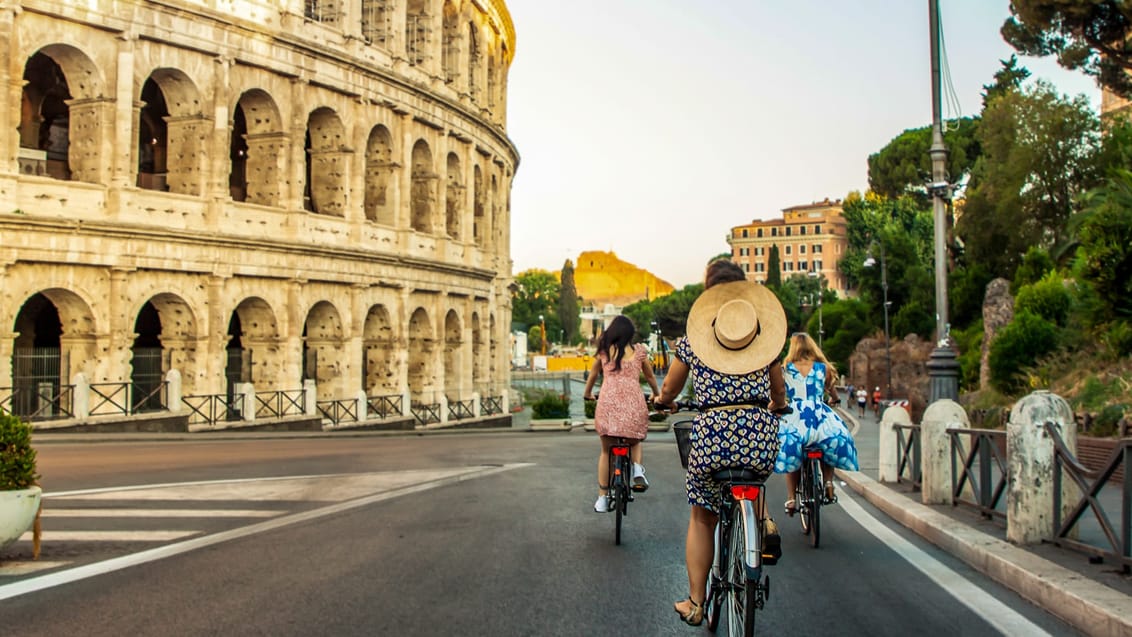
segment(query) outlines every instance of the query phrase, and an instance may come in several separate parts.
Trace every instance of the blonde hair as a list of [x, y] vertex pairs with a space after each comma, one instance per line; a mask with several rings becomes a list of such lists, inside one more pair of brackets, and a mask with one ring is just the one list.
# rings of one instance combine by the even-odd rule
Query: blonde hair
[[827, 366], [826, 382], [831, 385], [835, 383], [838, 375], [835, 365], [828, 360], [819, 346], [806, 332], [796, 332], [790, 337], [788, 351], [784, 359], [785, 363], [804, 361], [818, 361], [823, 363]]

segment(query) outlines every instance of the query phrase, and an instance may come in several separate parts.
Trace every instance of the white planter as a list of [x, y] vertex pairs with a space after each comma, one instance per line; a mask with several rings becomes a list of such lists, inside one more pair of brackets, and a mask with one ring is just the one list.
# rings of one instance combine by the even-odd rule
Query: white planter
[[0, 550], [14, 542], [22, 535], [31, 528], [39, 509], [42, 491], [39, 486], [22, 490], [0, 491]]
[[530, 422], [530, 431], [569, 431], [572, 427], [571, 421], [567, 419], [534, 419], [532, 418]]

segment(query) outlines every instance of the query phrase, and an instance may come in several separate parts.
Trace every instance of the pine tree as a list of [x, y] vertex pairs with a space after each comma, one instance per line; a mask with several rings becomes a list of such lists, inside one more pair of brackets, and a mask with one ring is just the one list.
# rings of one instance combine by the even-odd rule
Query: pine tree
[[574, 280], [574, 268], [571, 260], [567, 259], [561, 272], [561, 282], [557, 309], [559, 321], [564, 331], [564, 343], [573, 343], [577, 340], [580, 328], [580, 319], [578, 298]]
[[779, 288], [782, 284], [782, 279], [780, 267], [780, 262], [779, 249], [777, 244], [773, 244], [770, 250], [767, 267], [767, 272], [766, 285], [774, 289]]

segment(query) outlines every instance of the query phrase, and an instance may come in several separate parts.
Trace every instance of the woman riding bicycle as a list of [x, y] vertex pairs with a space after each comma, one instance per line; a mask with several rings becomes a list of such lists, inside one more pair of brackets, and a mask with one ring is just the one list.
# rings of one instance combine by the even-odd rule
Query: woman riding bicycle
[[[720, 468], [743, 467], [764, 475], [771, 475], [778, 446], [778, 420], [771, 410], [785, 406], [785, 386], [777, 358], [786, 336], [786, 321], [783, 308], [773, 293], [762, 285], [747, 281], [744, 271], [727, 259], [710, 262], [705, 275], [705, 289], [689, 312], [686, 335], [677, 342], [674, 358], [655, 403], [668, 407], [681, 392], [689, 374], [701, 412], [694, 418], [685, 488], [691, 509], [686, 541], [686, 562], [689, 584], [689, 598], [676, 603], [675, 609], [685, 623], [698, 626], [702, 621], [708, 575], [714, 555], [713, 533], [718, 519], [722, 496], [720, 486], [711, 476]], [[777, 529], [767, 516], [764, 551], [771, 554], [780, 553]]]
[[[821, 349], [807, 333], [794, 333], [790, 339], [788, 352], [784, 360], [784, 373], [787, 393], [793, 412], [782, 419], [779, 430], [779, 449], [774, 472], [786, 474], [787, 493], [794, 496], [806, 446], [812, 446], [822, 450], [821, 470], [825, 480], [825, 496], [827, 500], [834, 500], [833, 467], [854, 471], [858, 470], [857, 452], [851, 435], [843, 419], [823, 401], [828, 389], [836, 399], [834, 387], [837, 376], [834, 366], [829, 363]], [[785, 504], [786, 513], [793, 516], [798, 508], [792, 496]]]

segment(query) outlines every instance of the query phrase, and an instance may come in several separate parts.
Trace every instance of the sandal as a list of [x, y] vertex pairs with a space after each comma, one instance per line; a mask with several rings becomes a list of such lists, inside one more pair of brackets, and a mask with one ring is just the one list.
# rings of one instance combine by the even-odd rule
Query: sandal
[[703, 620], [703, 604], [698, 604], [689, 597], [684, 600], [676, 602], [677, 605], [686, 601], [690, 604], [690, 609], [687, 614], [683, 613], [678, 606], [673, 607], [683, 622], [692, 626], [699, 626]]
[[833, 481], [827, 481], [825, 484], [825, 494], [826, 502], [831, 503], [836, 501], [835, 487]]
[[777, 526], [773, 519], [767, 518], [764, 522], [764, 534], [761, 555], [763, 564], [768, 565], [775, 565], [782, 556], [781, 540]]
[[793, 517], [797, 512], [797, 508], [795, 499], [790, 499], [785, 502], [784, 506], [786, 515]]

